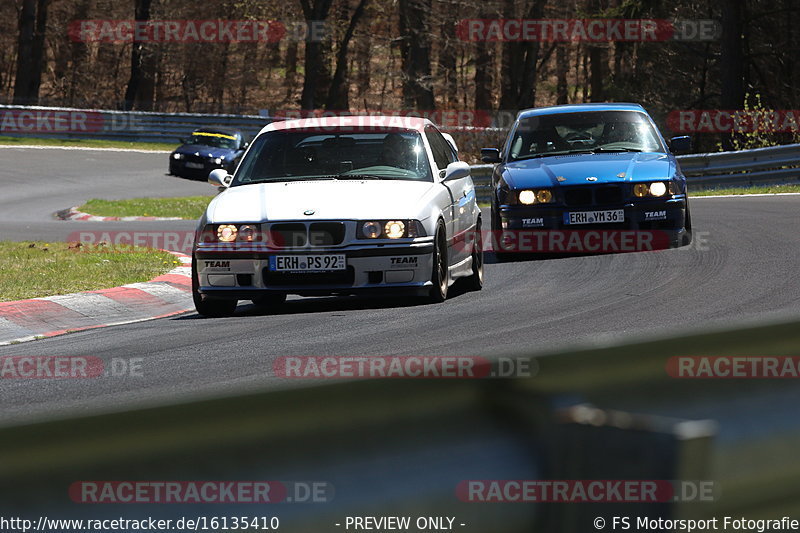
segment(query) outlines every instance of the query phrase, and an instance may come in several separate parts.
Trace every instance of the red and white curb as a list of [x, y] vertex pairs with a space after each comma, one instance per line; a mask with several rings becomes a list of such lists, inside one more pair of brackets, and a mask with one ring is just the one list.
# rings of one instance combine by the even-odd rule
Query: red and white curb
[[93, 215], [79, 211], [76, 206], [57, 212], [56, 215], [59, 219], [64, 220], [91, 221], [153, 221], [176, 220], [184, 220], [179, 217], [160, 217], [138, 216], [115, 217], [111, 216], [101, 216]]
[[191, 257], [177, 252], [170, 252], [181, 262], [180, 266], [147, 282], [135, 283], [108, 289], [10, 302], [0, 302], [0, 345], [6, 345], [90, 329], [136, 322], [180, 314], [193, 309], [191, 290]]

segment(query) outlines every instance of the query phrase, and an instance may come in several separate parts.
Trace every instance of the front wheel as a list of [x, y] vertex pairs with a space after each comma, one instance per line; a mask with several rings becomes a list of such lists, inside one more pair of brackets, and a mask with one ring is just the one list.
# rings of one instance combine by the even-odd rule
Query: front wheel
[[440, 303], [446, 300], [449, 287], [449, 267], [447, 253], [447, 238], [444, 224], [440, 222], [437, 228], [435, 236], [435, 243], [433, 255], [432, 282], [433, 286], [431, 288], [427, 299], [432, 303]]
[[687, 246], [691, 244], [692, 240], [692, 223], [690, 209], [687, 201], [685, 212], [684, 233], [681, 244], [683, 246]]
[[199, 276], [197, 272], [196, 260], [193, 257], [192, 264], [192, 294], [195, 307], [197, 313], [204, 316], [213, 318], [231, 316], [234, 312], [238, 303], [237, 300], [218, 300], [210, 299], [199, 292]]
[[483, 242], [481, 228], [481, 220], [479, 219], [476, 225], [474, 245], [472, 252], [472, 275], [465, 279], [467, 287], [471, 290], [476, 291], [481, 290], [483, 286], [484, 272], [483, 249]]

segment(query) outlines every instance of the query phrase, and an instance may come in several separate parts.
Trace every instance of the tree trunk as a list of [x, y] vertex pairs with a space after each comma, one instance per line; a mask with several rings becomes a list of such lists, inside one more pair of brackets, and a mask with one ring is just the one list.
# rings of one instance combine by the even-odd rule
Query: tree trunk
[[742, 42], [742, 12], [740, 0], [723, 0], [722, 5], [721, 75], [721, 105], [723, 109], [733, 110], [742, 108], [744, 98], [744, 76]]
[[592, 102], [603, 102], [605, 98], [603, 86], [606, 73], [606, 54], [604, 49], [599, 46], [589, 46], [590, 75], [590, 98]]
[[[321, 100], [320, 95], [327, 93], [330, 82], [330, 75], [327, 57], [328, 47], [311, 32], [311, 36], [305, 44], [305, 69], [303, 89], [300, 104], [302, 110], [313, 110]], [[323, 22], [327, 19], [333, 0], [300, 0], [306, 23], [310, 25]]]
[[440, 24], [439, 33], [441, 44], [439, 48], [438, 59], [438, 78], [442, 80], [443, 87], [442, 102], [445, 109], [450, 109], [458, 105], [457, 90], [457, 65], [455, 45], [453, 43], [451, 35], [454, 21], [449, 15], [454, 12], [455, 4], [448, 2], [443, 8], [448, 11], [444, 15]]
[[[501, 109], [515, 110], [534, 106], [536, 97], [537, 63], [540, 50], [540, 41], [530, 42], [504, 42], [503, 49], [501, 100]], [[542, 19], [547, 0], [534, 0], [524, 18], [529, 19]], [[504, 18], [514, 18], [515, 14], [514, 8], [515, 4], [514, 0], [504, 0]]]
[[557, 91], [557, 104], [562, 105], [568, 103], [568, 89], [567, 72], [568, 68], [567, 45], [563, 43], [557, 44], [556, 57]]
[[326, 104], [326, 109], [331, 110], [349, 110], [349, 86], [348, 65], [347, 61], [348, 57], [348, 49], [356, 27], [363, 14], [368, 0], [360, 0], [349, 22], [348, 26], [340, 44], [337, 54], [337, 60], [335, 72], [330, 87]]
[[17, 62], [13, 103], [20, 105], [34, 105], [38, 103], [41, 78], [44, 62], [44, 51], [47, 16], [47, 11], [49, 0], [23, 0], [18, 23], [18, 32]]
[[430, 16], [432, 5], [432, 0], [398, 0], [401, 38], [401, 55], [403, 67], [403, 84], [404, 106], [408, 108], [414, 107], [420, 110], [431, 110], [436, 108], [432, 84], [431, 67]]
[[[742, 41], [742, 12], [740, 0], [722, 0], [722, 29], [720, 66], [721, 70], [721, 108], [727, 110], [736, 110], [742, 108], [744, 100], [744, 75]], [[734, 148], [731, 136], [723, 136], [722, 142], [724, 150], [731, 150]]]
[[[153, 79], [145, 80], [147, 76], [152, 75], [154, 64], [153, 52], [146, 43], [134, 40], [132, 45], [130, 75], [123, 103], [123, 110], [132, 110], [138, 101], [142, 101], [141, 92], [153, 91], [147, 87], [152, 87]], [[150, 20], [150, 11], [153, 0], [135, 0], [135, 20], [139, 23], [145, 23]]]
[[[475, 73], [474, 77], [475, 87], [475, 110], [485, 111], [493, 108], [492, 96], [493, 78], [493, 68], [494, 70], [493, 57], [489, 48], [494, 44], [483, 41], [476, 42], [475, 61]], [[486, 19], [490, 18], [486, 13], [478, 15], [480, 19]]]

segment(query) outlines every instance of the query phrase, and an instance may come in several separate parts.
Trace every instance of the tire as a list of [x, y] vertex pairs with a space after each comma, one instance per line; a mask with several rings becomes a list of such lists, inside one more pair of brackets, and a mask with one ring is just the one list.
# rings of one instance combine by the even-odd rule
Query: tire
[[492, 212], [492, 238], [491, 240], [493, 248], [495, 248], [493, 252], [496, 262], [501, 263], [509, 260], [510, 254], [499, 250], [502, 245], [502, 237], [503, 233], [502, 226], [499, 215], [496, 215], [493, 207]]
[[443, 223], [439, 222], [435, 236], [435, 243], [433, 255], [432, 275], [431, 280], [433, 284], [428, 295], [427, 300], [432, 303], [440, 303], [446, 300], [449, 287], [449, 266], [447, 252], [447, 238], [445, 228]]
[[484, 270], [483, 245], [483, 240], [481, 230], [482, 224], [479, 218], [476, 227], [476, 237], [474, 243], [472, 254], [472, 275], [465, 279], [465, 283], [468, 289], [474, 291], [478, 291], [483, 288]]
[[253, 304], [260, 308], [268, 309], [279, 306], [285, 302], [287, 298], [287, 294], [277, 293], [270, 293], [255, 299], [251, 300]]
[[195, 307], [198, 314], [208, 317], [214, 318], [231, 316], [235, 311], [238, 301], [236, 300], [220, 300], [210, 299], [199, 292], [199, 281], [196, 264], [196, 261], [193, 257], [192, 264], [192, 294]]
[[682, 237], [681, 242], [681, 246], [687, 246], [691, 244], [692, 240], [692, 225], [690, 209], [687, 201], [685, 213], [684, 229], [685, 229], [684, 235]]

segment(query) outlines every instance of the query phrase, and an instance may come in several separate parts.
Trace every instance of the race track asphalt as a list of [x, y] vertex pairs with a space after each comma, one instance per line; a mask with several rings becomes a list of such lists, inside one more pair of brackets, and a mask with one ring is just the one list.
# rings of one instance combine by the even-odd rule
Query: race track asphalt
[[[800, 317], [800, 285], [797, 281], [797, 262], [800, 245], [800, 195], [732, 198], [697, 198], [691, 203], [696, 239], [690, 247], [655, 252], [513, 261], [487, 264], [485, 289], [479, 293], [456, 290], [445, 304], [431, 305], [393, 299], [292, 298], [278, 313], [266, 313], [241, 303], [236, 317], [208, 320], [193, 314], [95, 330], [0, 348], [0, 356], [42, 355], [95, 356], [121, 367], [135, 359], [140, 368], [134, 376], [76, 380], [0, 380], [0, 425], [70, 414], [120, 410], [138, 406], [178, 402], [199, 396], [231, 395], [264, 388], [304, 386], [309, 382], [280, 380], [272, 375], [274, 358], [285, 355], [481, 355], [544, 351], [632, 337], [647, 338], [690, 330], [700, 330], [776, 317]], [[52, 213], [94, 197], [117, 198], [149, 195], [168, 196], [210, 193], [210, 185], [164, 176], [165, 154], [0, 149], [0, 179], [5, 187], [0, 202], [0, 239], [61, 239], [77, 229], [192, 229], [193, 222], [65, 222], [52, 219]]]

